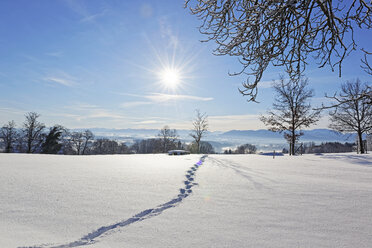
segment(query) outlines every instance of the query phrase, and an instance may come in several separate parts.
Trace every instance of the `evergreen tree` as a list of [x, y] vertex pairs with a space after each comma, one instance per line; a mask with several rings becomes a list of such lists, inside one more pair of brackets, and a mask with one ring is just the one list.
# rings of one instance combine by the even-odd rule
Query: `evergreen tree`
[[42, 153], [47, 154], [56, 154], [61, 150], [62, 146], [62, 145], [60, 142], [62, 134], [64, 130], [65, 129], [61, 126], [55, 125], [55, 126], [51, 128], [42, 145]]

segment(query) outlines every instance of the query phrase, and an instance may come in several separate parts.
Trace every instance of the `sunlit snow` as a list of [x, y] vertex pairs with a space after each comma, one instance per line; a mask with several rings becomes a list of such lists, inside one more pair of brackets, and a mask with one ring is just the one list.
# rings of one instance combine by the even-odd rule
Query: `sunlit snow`
[[279, 157], [256, 155], [210, 155], [204, 158], [200, 155], [170, 156], [162, 154], [150, 155], [68, 156], [12, 154], [0, 154], [0, 247], [369, 247], [372, 242], [372, 156], [351, 154], [308, 155], [292, 157], [285, 156]]

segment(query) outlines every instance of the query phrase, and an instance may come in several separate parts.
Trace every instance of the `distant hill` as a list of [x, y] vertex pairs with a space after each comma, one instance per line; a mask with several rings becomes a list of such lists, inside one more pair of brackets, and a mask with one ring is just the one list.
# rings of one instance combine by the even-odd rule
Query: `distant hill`
[[[224, 132], [218, 131], [208, 132], [204, 140], [210, 142], [217, 152], [222, 152], [226, 149], [235, 149], [236, 146], [248, 143], [256, 145], [259, 151], [265, 151], [280, 150], [285, 147], [289, 146], [283, 137], [283, 134], [276, 133], [266, 130], [260, 129], [262, 130], [232, 130]], [[152, 138], [155, 138], [159, 132], [159, 129], [118, 129], [96, 128], [89, 129], [94, 133], [96, 137], [106, 137], [112, 139], [120, 140], [130, 145], [137, 140]], [[317, 143], [326, 142], [355, 142], [355, 134], [340, 134], [328, 129], [314, 129], [312, 130], [304, 130], [304, 135], [300, 138], [300, 142], [313, 142]], [[177, 130], [178, 134], [183, 142], [190, 142], [193, 140], [190, 136], [190, 130]], [[80, 131], [84, 129], [75, 129], [72, 131]]]
[[[210, 142], [216, 150], [220, 152], [228, 148], [233, 148], [239, 145], [248, 143], [256, 145], [259, 149], [264, 150], [280, 149], [288, 145], [284, 139], [282, 134], [276, 133], [266, 130], [231, 130], [226, 132], [216, 131], [212, 132], [208, 132], [204, 140]], [[95, 128], [89, 129], [94, 133], [96, 137], [106, 137], [121, 140], [129, 144], [141, 139], [155, 138], [160, 131], [157, 129], [117, 129]], [[304, 136], [301, 137], [300, 142], [313, 142], [317, 143], [326, 142], [355, 142], [355, 134], [340, 134], [328, 129], [314, 129], [312, 130], [304, 130]], [[192, 138], [189, 136], [190, 130], [177, 130], [181, 140], [185, 142], [191, 142]], [[80, 131], [81, 129], [74, 129]]]
[[[314, 129], [312, 130], [304, 130], [304, 135], [299, 140], [305, 141], [324, 142], [329, 141], [348, 142], [352, 142], [356, 139], [354, 134], [341, 134], [328, 129]], [[221, 137], [227, 138], [240, 139], [244, 139], [242, 138], [256, 140], [258, 139], [266, 141], [269, 140], [276, 141], [280, 141], [280, 140], [284, 141], [283, 134], [277, 133], [272, 132], [267, 130], [230, 130], [232, 131], [225, 132], [221, 134]]]

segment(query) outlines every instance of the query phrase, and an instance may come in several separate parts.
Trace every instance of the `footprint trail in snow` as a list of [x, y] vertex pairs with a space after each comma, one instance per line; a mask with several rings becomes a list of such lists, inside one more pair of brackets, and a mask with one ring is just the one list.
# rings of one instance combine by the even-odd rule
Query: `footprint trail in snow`
[[88, 245], [98, 242], [95, 239], [116, 229], [122, 227], [141, 221], [151, 218], [160, 214], [167, 209], [175, 207], [183, 201], [187, 197], [192, 193], [192, 186], [197, 185], [194, 181], [195, 172], [203, 163], [207, 155], [205, 155], [200, 158], [200, 160], [191, 167], [187, 172], [185, 176], [184, 187], [179, 189], [179, 193], [176, 197], [165, 203], [157, 206], [154, 208], [147, 209], [135, 215], [130, 218], [111, 225], [103, 226], [82, 237], [78, 240], [69, 243], [57, 245], [47, 244], [35, 246], [21, 247], [19, 248], [68, 248]]

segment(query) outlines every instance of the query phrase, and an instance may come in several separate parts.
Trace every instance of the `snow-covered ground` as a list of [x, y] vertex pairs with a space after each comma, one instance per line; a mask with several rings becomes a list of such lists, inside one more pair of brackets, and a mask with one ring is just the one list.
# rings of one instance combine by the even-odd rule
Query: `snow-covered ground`
[[257, 155], [210, 155], [204, 159], [197, 155], [182, 156], [152, 155], [63, 156], [12, 154], [0, 154], [0, 247], [195, 247], [372, 247], [372, 156], [351, 154], [306, 155], [297, 157], [276, 157]]

